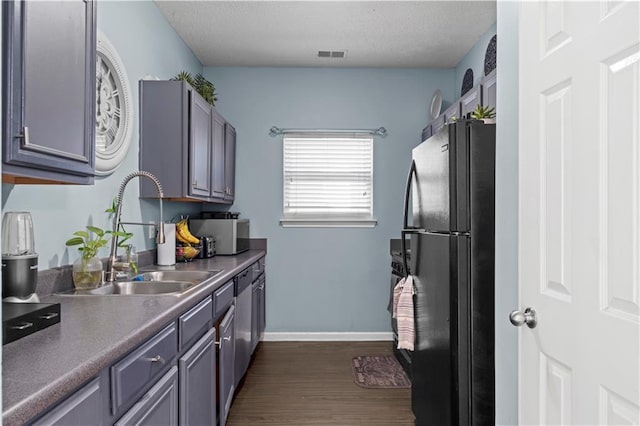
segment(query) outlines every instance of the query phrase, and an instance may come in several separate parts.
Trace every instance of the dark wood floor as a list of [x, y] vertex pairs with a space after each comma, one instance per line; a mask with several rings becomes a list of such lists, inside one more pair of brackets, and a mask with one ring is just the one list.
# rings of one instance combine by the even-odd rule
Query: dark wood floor
[[382, 355], [391, 354], [391, 342], [261, 342], [258, 348], [248, 372], [233, 403], [227, 425], [231, 426], [260, 425], [338, 425], [342, 426], [361, 425], [409, 426], [415, 424], [411, 410], [410, 389], [367, 389], [360, 387], [353, 382], [351, 358], [361, 355]]

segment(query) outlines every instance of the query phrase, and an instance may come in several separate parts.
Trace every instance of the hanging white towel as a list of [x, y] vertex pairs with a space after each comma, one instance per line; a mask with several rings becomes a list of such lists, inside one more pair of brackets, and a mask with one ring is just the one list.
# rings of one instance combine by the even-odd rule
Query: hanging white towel
[[415, 325], [413, 299], [414, 291], [413, 279], [411, 275], [400, 280], [394, 288], [393, 307], [393, 318], [397, 318], [398, 334], [398, 349], [414, 350], [415, 334]]

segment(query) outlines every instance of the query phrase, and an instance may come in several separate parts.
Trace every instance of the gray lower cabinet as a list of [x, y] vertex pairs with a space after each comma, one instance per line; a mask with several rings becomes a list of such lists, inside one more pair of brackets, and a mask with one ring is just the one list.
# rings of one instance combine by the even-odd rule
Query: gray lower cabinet
[[[235, 148], [226, 153], [227, 121], [187, 83], [182, 81], [152, 81], [144, 80], [139, 82], [140, 100], [140, 141], [139, 164], [141, 169], [151, 172], [162, 182], [165, 198], [181, 201], [211, 202], [229, 204], [233, 203], [233, 197], [228, 197], [229, 187], [227, 168], [235, 167]], [[158, 194], [152, 182], [140, 179], [140, 197], [145, 198], [157, 198]]]
[[216, 419], [216, 375], [214, 366], [216, 365], [215, 328], [211, 330], [190, 348], [178, 361], [180, 390], [180, 406], [179, 425], [215, 425]]
[[266, 321], [265, 310], [265, 275], [261, 274], [259, 278], [255, 280], [252, 286], [253, 290], [252, 301], [252, 329], [251, 352], [253, 353], [264, 334]]
[[235, 359], [234, 363], [235, 375], [235, 385], [237, 386], [247, 370], [251, 356], [251, 343], [252, 313], [252, 267], [245, 269], [241, 274], [236, 276], [236, 280], [235, 305], [236, 309], [235, 318]]
[[218, 359], [218, 369], [219, 375], [218, 379], [219, 387], [218, 410], [219, 408], [219, 426], [225, 426], [235, 389], [234, 369], [235, 355], [235, 306], [231, 305], [219, 324]]
[[99, 377], [84, 386], [69, 397], [52, 410], [32, 424], [38, 426], [51, 426], [55, 425], [64, 426], [79, 426], [102, 425], [102, 408], [103, 398], [101, 392]]
[[92, 1], [11, 1], [2, 1], [3, 101], [2, 108], [3, 120], [2, 165], [3, 183], [56, 183], [93, 184], [95, 171], [95, 118], [96, 4]]
[[112, 366], [110, 370], [112, 401], [112, 413], [116, 415], [121, 412], [145, 390], [175, 359], [178, 352], [178, 342], [176, 324], [172, 323], [148, 341], [139, 347]]
[[169, 426], [178, 425], [178, 370], [174, 365], [128, 412], [115, 423], [115, 426], [130, 426], [135, 425], [162, 426], [166, 425]]

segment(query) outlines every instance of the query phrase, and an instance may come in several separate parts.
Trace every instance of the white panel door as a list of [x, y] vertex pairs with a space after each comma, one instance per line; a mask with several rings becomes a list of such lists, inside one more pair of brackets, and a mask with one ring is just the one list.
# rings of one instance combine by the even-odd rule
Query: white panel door
[[536, 310], [538, 323], [536, 328], [521, 327], [519, 333], [519, 415], [521, 424], [534, 425], [603, 425], [640, 424], [639, 398], [640, 232], [640, 2], [634, 1], [523, 2], [520, 9], [519, 110], [519, 273], [520, 311], [530, 306]]

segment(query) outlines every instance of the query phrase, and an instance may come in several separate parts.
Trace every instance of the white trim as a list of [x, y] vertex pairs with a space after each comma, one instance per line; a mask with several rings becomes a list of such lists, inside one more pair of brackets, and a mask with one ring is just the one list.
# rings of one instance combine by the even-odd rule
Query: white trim
[[355, 228], [374, 228], [377, 224], [377, 219], [335, 219], [331, 218], [323, 219], [303, 219], [283, 218], [279, 220], [282, 227], [334, 227], [336, 228], [341, 227], [348, 228], [346, 227]]
[[393, 332], [265, 332], [262, 341], [311, 341], [373, 341], [393, 341]]

